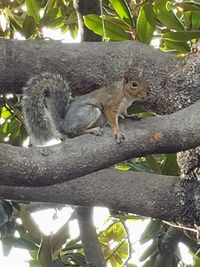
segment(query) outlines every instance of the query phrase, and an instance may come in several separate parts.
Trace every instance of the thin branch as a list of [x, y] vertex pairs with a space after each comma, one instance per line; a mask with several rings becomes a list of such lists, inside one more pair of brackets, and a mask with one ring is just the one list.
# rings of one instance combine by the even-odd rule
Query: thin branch
[[98, 238], [93, 222], [93, 211], [92, 207], [78, 207], [76, 213], [77, 213], [77, 217], [80, 230], [80, 234], [87, 263], [88, 267], [105, 267], [106, 263], [104, 257]]

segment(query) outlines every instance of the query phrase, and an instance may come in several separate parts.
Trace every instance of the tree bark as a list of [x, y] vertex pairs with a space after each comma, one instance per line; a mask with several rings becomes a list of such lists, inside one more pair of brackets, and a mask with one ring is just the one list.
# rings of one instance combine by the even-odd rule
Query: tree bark
[[140, 215], [147, 216], [173, 222], [179, 222], [187, 224], [191, 224], [199, 220], [200, 202], [199, 196], [200, 192], [200, 183], [196, 182], [186, 181], [179, 180], [179, 177], [160, 175], [129, 171], [120, 171], [113, 169], [106, 169], [74, 180], [68, 181], [62, 184], [43, 187], [18, 187], [0, 186], [0, 198], [8, 199], [12, 198], [18, 200], [64, 203], [86, 206], [102, 206], [127, 212], [131, 212]]
[[0, 145], [0, 185], [38, 186], [42, 186], [61, 183], [104, 168], [109, 167], [118, 162], [135, 157], [138, 157], [154, 153], [171, 153], [197, 146], [200, 142], [200, 122], [199, 118], [200, 102], [199, 101], [187, 108], [175, 113], [166, 116], [150, 118], [137, 121], [126, 120], [122, 126], [122, 130], [125, 134], [126, 140], [120, 144], [116, 144], [112, 133], [110, 129], [105, 129], [105, 133], [104, 137], [99, 137], [91, 135], [86, 135], [71, 139], [68, 139], [60, 145], [48, 147], [27, 149], [3, 144]]
[[70, 44], [64, 44], [54, 41], [28, 41], [6, 40], [0, 40], [0, 67], [1, 71], [0, 82], [1, 93], [21, 93], [21, 89], [27, 79], [43, 71], [56, 72], [60, 73], [66, 80], [70, 81], [73, 89], [76, 94], [82, 94], [90, 91], [117, 80], [122, 79], [124, 72], [128, 70], [132, 73], [133, 77], [137, 78], [142, 69], [143, 75], [142, 79], [147, 82], [151, 89], [151, 95], [145, 106], [159, 114], [170, 113], [187, 106], [200, 99], [200, 81], [198, 73], [200, 72], [200, 53], [193, 54], [183, 60], [179, 60], [172, 56], [154, 49], [155, 48], [134, 41], [115, 43], [92, 43]]

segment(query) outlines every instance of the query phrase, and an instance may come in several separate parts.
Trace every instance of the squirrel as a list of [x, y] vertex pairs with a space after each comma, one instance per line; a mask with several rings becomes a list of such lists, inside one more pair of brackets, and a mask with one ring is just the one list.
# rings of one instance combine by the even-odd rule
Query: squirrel
[[138, 115], [129, 115], [127, 112], [128, 107], [135, 101], [144, 101], [148, 96], [150, 91], [148, 87], [141, 82], [135, 81], [131, 78], [129, 73], [125, 73], [123, 80], [101, 88], [79, 97], [70, 103], [71, 95], [71, 91], [69, 83], [64, 80], [59, 74], [46, 73], [42, 73], [30, 79], [23, 88], [22, 110], [24, 118], [24, 122], [28, 133], [34, 146], [41, 146], [46, 142], [54, 138], [59, 138], [61, 139], [66, 136], [73, 137], [88, 133], [92, 133], [99, 136], [103, 134], [103, 127], [106, 123], [110, 125], [114, 133], [117, 143], [121, 143], [125, 138], [121, 131], [118, 122], [119, 117], [127, 117], [135, 119], [139, 119]]

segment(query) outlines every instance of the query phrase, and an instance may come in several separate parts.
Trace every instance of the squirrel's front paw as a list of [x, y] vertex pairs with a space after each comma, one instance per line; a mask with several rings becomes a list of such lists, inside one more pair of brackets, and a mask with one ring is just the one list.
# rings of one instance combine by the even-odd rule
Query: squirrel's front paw
[[117, 144], [121, 143], [125, 140], [125, 136], [121, 133], [119, 134], [115, 134], [115, 139]]

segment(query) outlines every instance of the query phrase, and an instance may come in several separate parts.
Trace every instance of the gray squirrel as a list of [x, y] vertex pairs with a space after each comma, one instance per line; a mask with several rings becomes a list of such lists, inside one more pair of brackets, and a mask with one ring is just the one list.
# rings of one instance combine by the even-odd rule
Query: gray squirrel
[[134, 102], [138, 100], [143, 101], [149, 96], [149, 88], [141, 82], [135, 81], [131, 78], [129, 73], [125, 73], [123, 80], [114, 83], [106, 87], [103, 87], [85, 95], [79, 97], [70, 103], [71, 95], [71, 91], [70, 84], [63, 79], [59, 74], [54, 74], [46, 72], [35, 76], [30, 79], [23, 88], [22, 110], [25, 124], [33, 146], [41, 146], [48, 141], [54, 138], [58, 138], [61, 139], [66, 136], [72, 137], [88, 133], [92, 133], [96, 135], [103, 135], [103, 126], [107, 123], [110, 125], [114, 133], [117, 143], [120, 143], [125, 139], [118, 124], [118, 117], [130, 117], [134, 119], [138, 119], [137, 115], [129, 115], [127, 112], [127, 108]]

